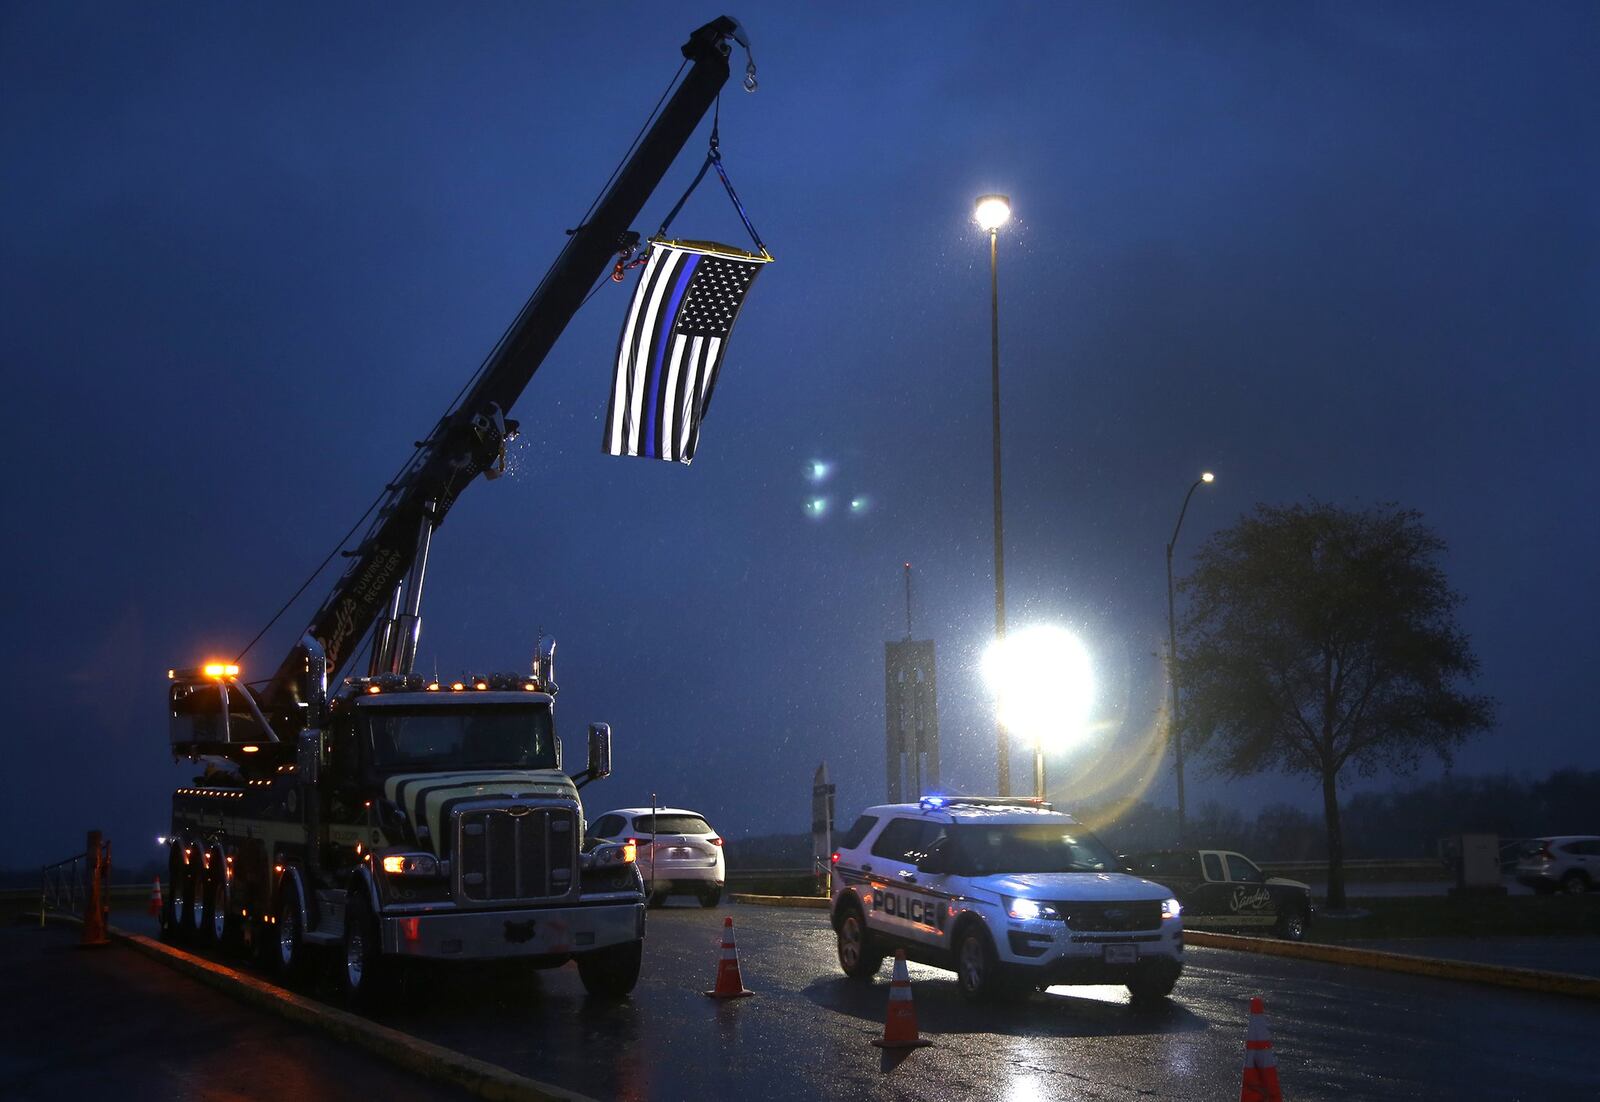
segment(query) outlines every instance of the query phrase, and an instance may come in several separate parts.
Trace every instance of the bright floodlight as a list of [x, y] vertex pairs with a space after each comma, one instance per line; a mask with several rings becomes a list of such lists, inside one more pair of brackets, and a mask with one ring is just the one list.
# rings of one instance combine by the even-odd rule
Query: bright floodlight
[[1047, 748], [1067, 746], [1084, 738], [1094, 698], [1094, 679], [1088, 652], [1077, 637], [1065, 629], [1049, 624], [1018, 629], [990, 646], [983, 659], [983, 673], [995, 696], [1000, 720], [1010, 730]]
[[1202, 473], [1201, 480], [1206, 483], [1210, 483], [1214, 481], [1215, 477], [1214, 473], [1209, 471]]
[[814, 483], [819, 483], [828, 478], [832, 471], [832, 464], [822, 460], [813, 460], [808, 464], [807, 477]]
[[974, 217], [981, 228], [987, 232], [994, 232], [1008, 221], [1011, 213], [1009, 196], [992, 194], [979, 197], [976, 203]]

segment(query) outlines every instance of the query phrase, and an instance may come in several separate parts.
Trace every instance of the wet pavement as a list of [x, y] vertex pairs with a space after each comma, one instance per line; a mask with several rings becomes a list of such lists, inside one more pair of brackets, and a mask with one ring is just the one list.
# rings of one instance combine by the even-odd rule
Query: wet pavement
[[[1237, 1094], [1249, 997], [1264, 996], [1286, 1098], [1325, 1099], [1596, 1097], [1598, 1081], [1589, 1048], [1600, 1029], [1600, 1003], [1228, 951], [1190, 948], [1185, 976], [1167, 1005], [1136, 1010], [1122, 988], [1057, 988], [1019, 1004], [974, 1008], [963, 1001], [949, 972], [911, 966], [921, 1030], [935, 1045], [897, 1057], [868, 1044], [881, 1035], [888, 994], [888, 967], [870, 987], [849, 981], [837, 969], [825, 912], [730, 905], [711, 911], [676, 905], [650, 913], [644, 976], [631, 1000], [611, 1005], [588, 1001], [573, 967], [529, 975], [505, 967], [433, 970], [409, 977], [404, 1006], [376, 1016], [380, 1021], [531, 1076], [601, 1098], [664, 1100], [738, 1097], [742, 1092], [783, 1099], [1131, 1099], [1226, 1098]], [[700, 994], [713, 983], [723, 915], [735, 916], [744, 982], [757, 996], [720, 1004]]]
[[471, 1094], [421, 1081], [316, 1031], [231, 999], [121, 945], [79, 949], [79, 932], [72, 928], [0, 925], [0, 1098], [13, 1102], [71, 1100], [131, 1102], [361, 1102], [374, 1098], [471, 1102]]

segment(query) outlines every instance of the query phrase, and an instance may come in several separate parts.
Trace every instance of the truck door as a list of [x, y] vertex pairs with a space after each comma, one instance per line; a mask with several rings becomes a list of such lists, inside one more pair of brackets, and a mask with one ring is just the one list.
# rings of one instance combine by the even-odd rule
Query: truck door
[[1221, 851], [1199, 851], [1198, 858], [1200, 878], [1193, 884], [1188, 899], [1182, 900], [1184, 907], [1184, 920], [1186, 925], [1213, 927], [1230, 925], [1232, 913], [1228, 905], [1227, 874]]
[[1257, 867], [1241, 854], [1228, 852], [1221, 854], [1226, 866], [1228, 882], [1228, 905], [1233, 921], [1242, 926], [1268, 926], [1276, 922], [1277, 908], [1271, 892], [1265, 884], [1265, 877]]
[[870, 878], [873, 899], [868, 920], [872, 929], [904, 940], [934, 944], [942, 941], [946, 899], [935, 886], [931, 891], [919, 881], [941, 879], [921, 875], [915, 866], [945, 834], [945, 824], [919, 819], [896, 818], [886, 826], [873, 846]]

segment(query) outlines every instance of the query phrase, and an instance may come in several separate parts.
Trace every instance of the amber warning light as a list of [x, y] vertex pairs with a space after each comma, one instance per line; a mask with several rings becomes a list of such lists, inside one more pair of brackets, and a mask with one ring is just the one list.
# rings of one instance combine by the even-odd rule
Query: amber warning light
[[241, 669], [237, 664], [214, 663], [207, 663], [203, 668], [204, 675], [212, 678], [237, 677]]

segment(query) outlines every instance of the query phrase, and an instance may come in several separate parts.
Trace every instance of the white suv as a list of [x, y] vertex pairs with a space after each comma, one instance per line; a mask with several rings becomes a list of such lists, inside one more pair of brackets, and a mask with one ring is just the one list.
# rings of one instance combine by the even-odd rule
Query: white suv
[[660, 906], [669, 895], [694, 895], [705, 908], [717, 906], [727, 877], [723, 841], [699, 813], [682, 808], [621, 808], [600, 816], [589, 827], [588, 838], [618, 843], [633, 840], [637, 847], [637, 867], [645, 881], [649, 906]]
[[978, 999], [1060, 984], [1125, 984], [1137, 1001], [1168, 996], [1182, 972], [1182, 909], [1168, 888], [1125, 873], [1111, 850], [1070, 816], [1034, 801], [985, 797], [928, 797], [918, 803], [871, 807], [856, 821], [833, 856], [832, 924], [837, 934], [839, 963], [847, 976], [870, 981], [888, 953], [903, 947], [909, 959], [955, 971], [962, 994]]
[[1525, 855], [1516, 863], [1515, 871], [1517, 880], [1543, 895], [1559, 890], [1569, 894], [1580, 894], [1600, 885], [1600, 836], [1550, 836], [1532, 840]]

